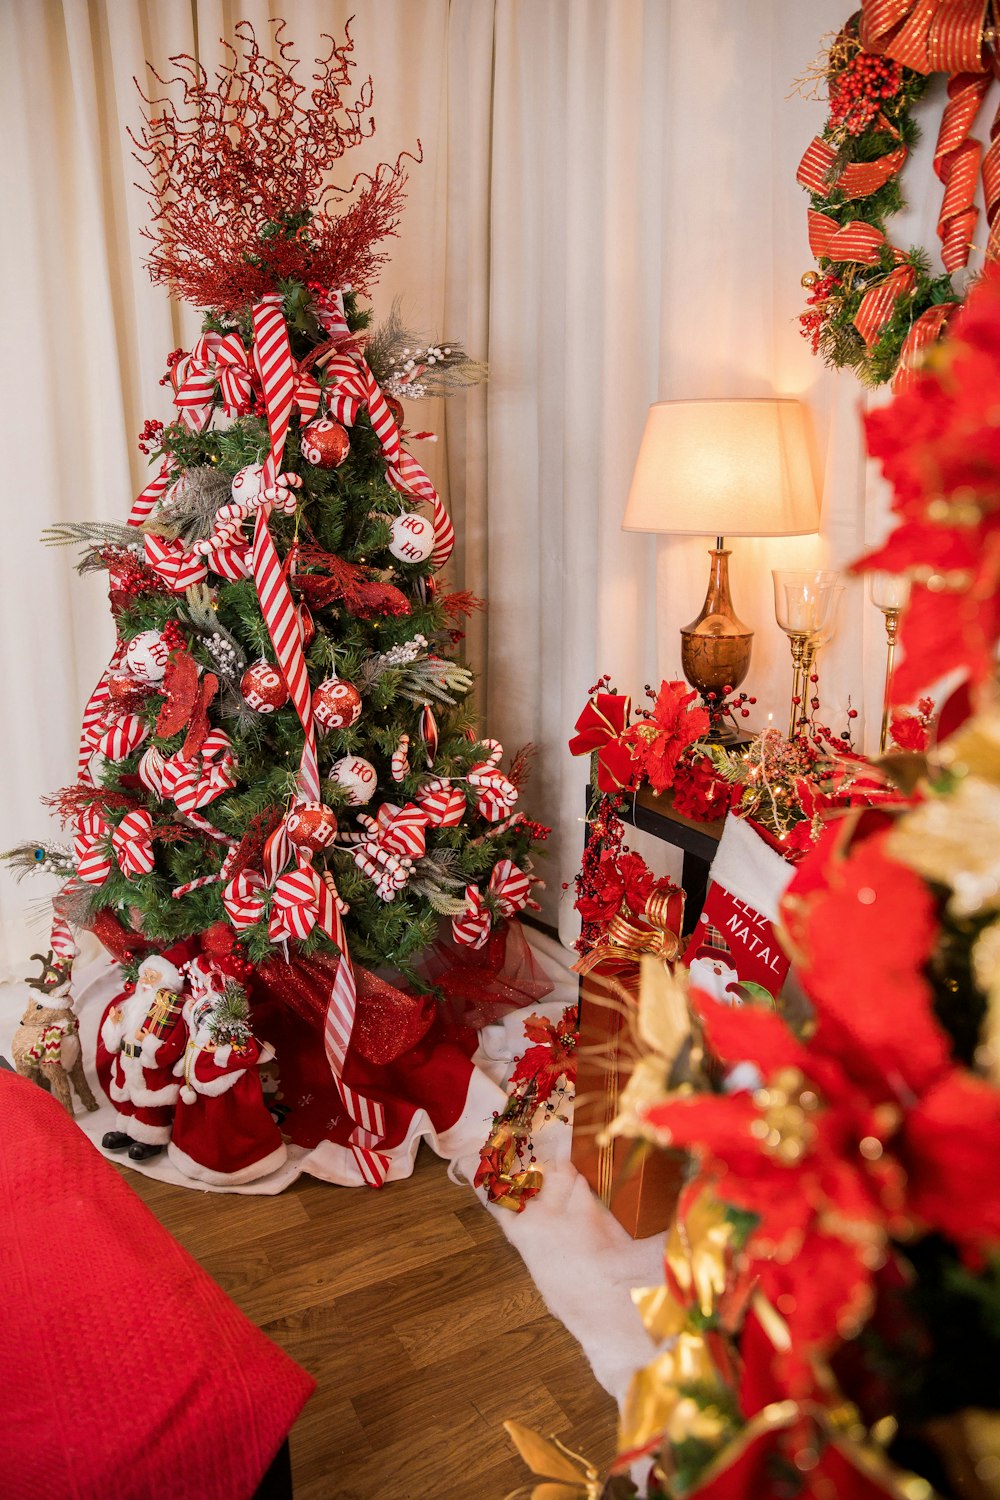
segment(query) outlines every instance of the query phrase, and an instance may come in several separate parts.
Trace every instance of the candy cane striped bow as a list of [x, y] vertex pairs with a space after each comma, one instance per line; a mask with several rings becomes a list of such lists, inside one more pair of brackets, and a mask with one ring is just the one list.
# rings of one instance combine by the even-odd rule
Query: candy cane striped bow
[[145, 722], [136, 715], [126, 714], [103, 733], [97, 741], [96, 747], [108, 760], [117, 761], [129, 755], [147, 739], [150, 731]]
[[425, 810], [411, 803], [401, 809], [387, 802], [379, 807], [376, 818], [361, 814], [358, 821], [367, 829], [367, 837], [354, 851], [353, 857], [359, 869], [373, 881], [382, 900], [388, 902], [405, 886], [413, 870], [414, 861], [422, 857], [426, 848], [425, 830], [430, 820]]
[[489, 762], [484, 762], [471, 767], [467, 777], [468, 784], [473, 788], [478, 812], [492, 823], [507, 816], [513, 809], [517, 800], [517, 789], [497, 766]]
[[148, 811], [140, 809], [129, 812], [114, 830], [94, 807], [82, 813], [77, 819], [74, 847], [78, 878], [90, 884], [102, 885], [112, 871], [113, 863], [109, 849], [109, 842], [122, 873], [129, 877], [150, 872], [154, 866], [151, 840], [152, 818]]
[[233, 331], [224, 335], [217, 332], [209, 332], [201, 336], [190, 353], [179, 360], [172, 373], [175, 403], [186, 426], [193, 432], [201, 432], [209, 420], [215, 401], [215, 391], [218, 384], [224, 412], [229, 417], [249, 407], [253, 394], [253, 371], [247, 351], [239, 335]]
[[453, 827], [461, 824], [465, 816], [467, 808], [467, 801], [462, 791], [445, 778], [436, 778], [426, 784], [417, 795], [417, 801], [427, 814], [431, 825], [438, 827]]
[[197, 756], [186, 761], [179, 751], [165, 759], [153, 745], [145, 752], [138, 766], [138, 775], [144, 786], [155, 795], [172, 799], [181, 813], [188, 814], [208, 805], [235, 785], [237, 762], [229, 737], [223, 730], [216, 728], [209, 732]]
[[[531, 881], [530, 877], [509, 859], [504, 859], [495, 866], [489, 881], [488, 892], [495, 897], [499, 915], [504, 918], [514, 915], [527, 904]], [[492, 926], [492, 919], [483, 894], [475, 884], [466, 888], [466, 912], [452, 919], [452, 930], [456, 942], [477, 949], [485, 944]]]
[[152, 817], [148, 810], [138, 809], [129, 812], [112, 832], [111, 839], [119, 867], [127, 878], [151, 873], [154, 863], [151, 834], [152, 830]]

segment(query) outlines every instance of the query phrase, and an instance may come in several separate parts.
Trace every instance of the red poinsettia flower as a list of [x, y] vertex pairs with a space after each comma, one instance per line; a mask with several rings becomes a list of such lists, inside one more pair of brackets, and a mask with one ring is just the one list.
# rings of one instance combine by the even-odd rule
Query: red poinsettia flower
[[656, 792], [661, 792], [673, 785], [679, 759], [685, 750], [708, 731], [710, 714], [703, 706], [691, 707], [700, 696], [683, 681], [663, 681], [657, 695], [651, 716], [633, 724], [622, 738], [631, 747], [643, 774]]
[[576, 1005], [565, 1009], [558, 1022], [554, 1023], [546, 1017], [531, 1014], [523, 1023], [525, 1035], [534, 1045], [527, 1049], [517, 1062], [511, 1074], [511, 1083], [534, 1082], [535, 1097], [540, 1101], [548, 1098], [563, 1074], [571, 1084], [576, 1077]]
[[758, 1216], [759, 1223], [747, 1243], [747, 1256], [761, 1288], [788, 1323], [796, 1355], [785, 1366], [784, 1378], [797, 1395], [808, 1380], [808, 1356], [835, 1343], [844, 1324], [862, 1316], [868, 1304], [872, 1270], [887, 1235], [889, 1217], [900, 1213], [900, 1169], [881, 1145], [896, 1121], [875, 1111], [865, 1094], [832, 1060], [814, 1057], [773, 1013], [725, 1006], [699, 994], [694, 998], [710, 1052], [724, 1063], [752, 1062], [761, 1076], [761, 1088], [722, 1095], [675, 1096], [648, 1109], [646, 1119], [664, 1143], [693, 1152], [720, 1198]]
[[885, 847], [889, 832], [879, 818], [874, 831], [848, 845], [850, 827], [844, 822], [830, 825], [787, 887], [781, 914], [798, 956], [799, 976], [817, 1011], [816, 1046], [841, 1059], [865, 1084], [874, 1099], [896, 1099], [904, 1089], [917, 1096], [947, 1069], [950, 1062], [948, 1040], [933, 1016], [931, 987], [924, 972], [937, 936], [936, 903], [926, 884], [916, 873], [889, 857]]
[[921, 752], [926, 749], [928, 740], [928, 727], [918, 716], [907, 713], [895, 713], [891, 716], [889, 733], [891, 740], [896, 749], [906, 752]]
[[709, 756], [688, 751], [679, 759], [673, 786], [673, 807], [676, 812], [695, 821], [712, 822], [722, 819], [730, 808], [733, 798], [734, 787], [718, 775]]
[[996, 644], [1000, 636], [1000, 428], [994, 419], [1000, 396], [1000, 365], [995, 357], [1000, 338], [1000, 270], [993, 264], [985, 272], [950, 327], [948, 339], [920, 375], [887, 406], [869, 415], [866, 422], [869, 452], [880, 461], [893, 490], [897, 525], [883, 546], [856, 565], [859, 572], [877, 569], [910, 573], [915, 585], [900, 627], [902, 659], [893, 679], [893, 702], [904, 704], [913, 700], [930, 682], [958, 668], [975, 684], [993, 676]]
[[576, 722], [577, 733], [569, 742], [569, 752], [575, 756], [597, 752], [597, 785], [605, 793], [634, 788], [639, 783], [639, 770], [625, 737], [631, 710], [631, 698], [626, 694], [598, 693], [588, 703]]

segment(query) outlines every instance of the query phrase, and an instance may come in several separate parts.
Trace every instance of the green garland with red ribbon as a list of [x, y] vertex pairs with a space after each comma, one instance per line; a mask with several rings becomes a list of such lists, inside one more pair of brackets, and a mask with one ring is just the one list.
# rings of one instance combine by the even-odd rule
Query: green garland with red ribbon
[[[974, 0], [866, 0], [837, 35], [822, 66], [830, 105], [826, 126], [805, 150], [796, 179], [810, 193], [809, 242], [819, 268], [803, 275], [809, 306], [799, 319], [802, 331], [830, 367], [853, 369], [865, 385], [904, 384], [929, 345], [937, 340], [962, 299], [951, 276], [967, 265], [978, 215], [974, 198], [981, 167], [989, 229], [987, 260], [1000, 253], [1000, 118], [994, 122], [987, 151], [970, 133], [993, 74], [995, 33], [984, 25], [987, 7]], [[948, 75], [948, 96], [935, 146], [934, 169], [944, 188], [938, 227], [944, 272], [932, 275], [930, 254], [920, 247], [902, 250], [888, 240], [887, 223], [904, 206], [899, 177], [919, 134], [912, 112], [937, 71]]]

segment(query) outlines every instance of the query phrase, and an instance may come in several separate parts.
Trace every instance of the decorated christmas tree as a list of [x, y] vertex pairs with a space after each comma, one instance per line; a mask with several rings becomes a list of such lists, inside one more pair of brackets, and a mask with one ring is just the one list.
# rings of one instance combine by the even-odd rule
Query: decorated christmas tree
[[[143, 128], [132, 138], [151, 193], [150, 276], [205, 312], [202, 337], [166, 360], [176, 420], [147, 422], [140, 441], [154, 472], [123, 525], [77, 523], [51, 537], [83, 546], [80, 570], [107, 569], [117, 646], [84, 711], [77, 781], [52, 798], [72, 835], [72, 851], [45, 845], [21, 855], [63, 876], [52, 939], [57, 953], [73, 951], [72, 926], [92, 927], [130, 973], [148, 948], [221, 956], [251, 983], [259, 1015], [282, 1007], [300, 1029], [290, 1041], [302, 1098], [314, 1091], [316, 1057], [332, 1079], [366, 1178], [380, 1181], [386, 1113], [376, 1087], [350, 1085], [344, 1075], [360, 994], [382, 984], [372, 1057], [392, 1058], [427, 1031], [428, 994], [455, 996], [470, 971], [481, 994], [507, 920], [530, 901], [533, 826], [516, 808], [519, 766], [501, 769], [502, 746], [481, 736], [468, 696], [473, 674], [455, 657], [463, 618], [483, 601], [437, 585], [455, 542], [447, 512], [408, 444], [406, 401], [461, 390], [485, 374], [454, 341], [422, 342], [393, 313], [376, 329], [364, 304], [398, 221], [406, 179], [402, 158], [337, 189], [329, 174], [373, 129], [370, 82], [351, 92], [352, 42], [334, 43], [305, 84], [278, 25], [271, 60], [243, 22], [228, 61], [211, 80], [191, 58], [177, 57], [162, 97], [145, 99]], [[392, 986], [369, 971], [390, 969]]]

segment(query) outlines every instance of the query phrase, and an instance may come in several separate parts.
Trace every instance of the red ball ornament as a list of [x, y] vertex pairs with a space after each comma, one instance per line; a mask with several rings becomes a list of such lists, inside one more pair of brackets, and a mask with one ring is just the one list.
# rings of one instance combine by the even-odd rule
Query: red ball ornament
[[395, 397], [387, 394], [385, 398], [388, 407], [398, 428], [402, 428], [404, 423], [404, 409], [401, 402]]
[[311, 423], [303, 429], [301, 436], [301, 450], [306, 461], [315, 467], [334, 470], [344, 462], [350, 449], [350, 441], [346, 430], [338, 423], [329, 419], [321, 419]]
[[270, 714], [283, 707], [288, 700], [289, 694], [284, 678], [277, 668], [264, 659], [249, 666], [241, 677], [240, 688], [243, 698], [254, 711], [261, 714]]
[[297, 805], [288, 816], [285, 826], [290, 841], [298, 847], [315, 852], [327, 847], [333, 842], [337, 832], [337, 819], [332, 809], [320, 802], [306, 801]]
[[308, 649], [316, 635], [316, 628], [313, 616], [307, 604], [300, 603], [298, 610], [302, 631], [303, 649]]
[[312, 703], [314, 716], [320, 725], [328, 729], [346, 729], [358, 721], [362, 710], [362, 701], [360, 693], [351, 683], [332, 677], [320, 684], [313, 693]]

